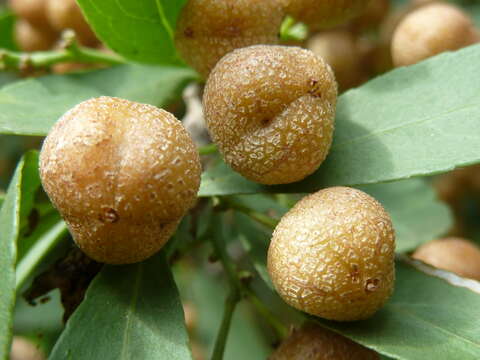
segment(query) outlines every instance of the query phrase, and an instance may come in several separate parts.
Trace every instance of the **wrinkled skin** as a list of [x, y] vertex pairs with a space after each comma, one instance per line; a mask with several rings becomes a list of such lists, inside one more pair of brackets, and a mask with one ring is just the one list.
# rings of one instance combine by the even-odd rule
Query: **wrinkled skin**
[[480, 248], [470, 241], [460, 238], [451, 237], [450, 238], [434, 240], [423, 245], [416, 250], [412, 256], [414, 258], [432, 266], [455, 273], [460, 276], [475, 279], [480, 281]]
[[378, 353], [368, 349], [344, 337], [310, 322], [299, 329], [295, 329], [288, 337], [269, 358], [269, 360], [376, 360], [380, 359]]
[[65, 220], [76, 243], [88, 256], [100, 262], [115, 264], [133, 263], [144, 260], [160, 250], [175, 230], [182, 217], [195, 203], [200, 181], [201, 167], [198, 153], [192, 140], [179, 121], [170, 113], [152, 106], [115, 98], [99, 97], [79, 104], [65, 114], [55, 125], [44, 142], [40, 157], [40, 173], [43, 186], [53, 203]]
[[373, 315], [386, 301], [392, 293], [394, 284], [394, 270], [395, 236], [390, 216], [377, 201], [362, 191], [343, 187], [334, 187], [322, 190], [306, 197], [297, 203], [281, 220], [274, 231], [268, 253], [268, 270], [275, 288], [284, 301], [296, 308], [309, 314], [332, 320], [343, 321], [351, 321], [365, 319]]
[[453, 51], [475, 43], [479, 41], [478, 34], [476, 31], [471, 18], [461, 10], [453, 5], [440, 3], [435, 3], [423, 6], [407, 15], [396, 28], [393, 37], [391, 47], [393, 61], [395, 66], [406, 66], [414, 64], [428, 58], [446, 51]]
[[206, 84], [203, 101], [207, 125], [210, 135], [221, 151], [225, 160], [233, 169], [251, 180], [265, 184], [280, 184], [298, 181], [313, 173], [326, 158], [332, 142], [337, 92], [337, 85], [330, 67], [310, 51], [295, 47], [258, 45], [237, 50], [227, 55], [215, 67]]
[[206, 78], [217, 62], [225, 55], [235, 49], [257, 44], [277, 44], [279, 40], [279, 32], [284, 13], [283, 0], [238, 0], [234, 1], [228, 0], [189, 0], [183, 9], [178, 19], [175, 40], [176, 47], [184, 60]]
[[289, 1], [286, 12], [297, 20], [305, 23], [313, 30], [330, 28], [345, 23], [350, 20], [359, 15], [364, 11], [370, 0], [287, 0]]

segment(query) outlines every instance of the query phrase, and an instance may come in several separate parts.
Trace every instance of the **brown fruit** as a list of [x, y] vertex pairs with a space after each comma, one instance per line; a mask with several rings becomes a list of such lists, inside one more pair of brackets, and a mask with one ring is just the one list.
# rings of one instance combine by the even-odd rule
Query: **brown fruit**
[[70, 29], [74, 30], [80, 42], [85, 45], [93, 46], [98, 44], [98, 40], [88, 24], [75, 0], [47, 0], [47, 16], [53, 28], [59, 31]]
[[397, 27], [394, 33], [391, 48], [393, 61], [395, 66], [405, 66], [417, 63], [425, 59], [443, 52], [456, 50], [472, 44], [477, 41], [477, 35], [472, 21], [470, 17], [458, 8], [452, 5], [440, 3], [435, 3], [423, 6], [407, 15], [400, 23]]
[[362, 53], [359, 47], [356, 39], [352, 33], [346, 30], [334, 30], [320, 33], [310, 38], [307, 44], [307, 48], [311, 50], [314, 54], [326, 61], [331, 67], [335, 73], [335, 77], [342, 91], [358, 85], [365, 79], [366, 75], [363, 70]]
[[480, 280], [480, 248], [470, 241], [465, 239], [452, 237], [453, 238], [440, 239], [432, 241], [423, 245], [416, 250], [412, 256], [414, 258], [435, 267], [458, 274], [460, 276]]
[[44, 360], [45, 357], [42, 351], [33, 343], [27, 339], [19, 336], [14, 336], [13, 338], [10, 355], [9, 360]]
[[351, 24], [350, 27], [356, 31], [365, 31], [373, 28], [377, 28], [387, 16], [390, 10], [390, 0], [370, 0], [361, 15], [354, 19]]
[[55, 206], [63, 216], [78, 246], [89, 256], [98, 261], [113, 264], [133, 263], [144, 260], [160, 250], [175, 230], [181, 218], [195, 203], [200, 181], [201, 166], [198, 153], [190, 137], [178, 120], [170, 113], [152, 106], [109, 97], [99, 97], [82, 102], [66, 113], [55, 125], [44, 142], [40, 157], [40, 173], [43, 186]]
[[277, 44], [279, 40], [279, 32], [284, 12], [280, 0], [200, 0], [189, 0], [183, 9], [178, 20], [175, 38], [176, 47], [184, 60], [206, 78], [217, 62], [226, 54], [235, 49], [257, 44]]
[[9, 0], [9, 6], [17, 16], [23, 20], [27, 21], [34, 26], [41, 29], [47, 30], [51, 30], [51, 27], [47, 18], [46, 11], [46, 4], [47, 0]]
[[361, 14], [364, 10], [369, 1], [370, 0], [288, 0], [287, 13], [297, 20], [305, 23], [314, 30], [329, 28], [339, 25], [348, 21]]
[[47, 31], [40, 28], [36, 28], [28, 22], [23, 20], [18, 20], [15, 24], [14, 32], [15, 36], [15, 40], [17, 44], [22, 51], [28, 52], [49, 50], [55, 43], [57, 39], [57, 35], [47, 30]]
[[206, 84], [203, 101], [207, 126], [211, 136], [218, 145], [226, 162], [242, 175], [254, 181], [266, 184], [278, 184], [294, 182], [302, 179], [314, 172], [320, 165], [328, 154], [332, 140], [337, 92], [337, 86], [331, 69], [323, 60], [317, 57], [310, 51], [295, 47], [259, 45], [236, 50], [223, 58], [212, 72]]
[[360, 320], [372, 316], [386, 301], [393, 292], [395, 270], [394, 266], [395, 236], [390, 217], [383, 207], [374, 199], [362, 191], [344, 187], [335, 187], [322, 190], [306, 197], [297, 203], [281, 220], [274, 231], [268, 253], [268, 270], [277, 292], [290, 305], [304, 312], [331, 320], [344, 321]]
[[269, 360], [376, 360], [380, 359], [378, 353], [364, 347], [338, 334], [312, 323], [308, 323], [299, 329], [295, 329], [288, 337], [269, 358]]

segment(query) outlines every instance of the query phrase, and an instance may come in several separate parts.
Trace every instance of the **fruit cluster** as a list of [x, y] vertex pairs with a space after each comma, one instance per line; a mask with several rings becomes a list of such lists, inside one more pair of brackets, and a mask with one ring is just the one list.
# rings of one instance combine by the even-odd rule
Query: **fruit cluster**
[[[180, 15], [175, 38], [177, 47], [184, 60], [206, 78], [203, 105], [207, 128], [227, 164], [246, 178], [267, 185], [292, 183], [303, 179], [317, 170], [327, 157], [333, 138], [338, 87], [335, 72], [343, 90], [364, 80], [364, 59], [379, 49], [371, 46], [361, 51], [360, 34], [374, 27], [380, 29], [388, 11], [388, 2], [372, 0], [317, 1], [269, 0], [189, 0]], [[66, 113], [56, 124], [46, 139], [41, 152], [41, 177], [44, 188], [64, 218], [78, 246], [94, 259], [105, 263], [120, 264], [142, 261], [160, 250], [176, 228], [180, 220], [195, 203], [200, 183], [201, 165], [194, 143], [179, 121], [171, 113], [149, 106], [115, 98], [102, 97], [83, 102]], [[341, 187], [323, 189], [300, 200], [281, 220], [273, 234], [268, 254], [268, 269], [274, 285], [281, 297], [291, 306], [313, 315], [337, 321], [353, 321], [370, 317], [385, 303], [394, 290], [394, 272], [395, 236], [390, 216], [377, 201], [362, 191]], [[442, 51], [466, 46], [476, 40], [476, 32], [464, 15], [452, 5], [429, 4], [403, 17], [392, 37], [393, 58], [396, 65], [412, 64]], [[313, 50], [283, 45], [277, 33], [286, 14], [306, 23], [313, 31], [343, 24], [336, 29], [316, 33], [306, 44]], [[61, 21], [54, 22], [47, 10], [58, 2], [48, 0], [43, 18], [23, 15], [30, 25], [60, 28]], [[307, 338], [319, 336], [336, 349], [346, 340], [322, 330], [307, 328]], [[415, 41], [432, 44], [442, 29], [445, 25], [454, 35], [446, 46], [426, 46]], [[358, 346], [358, 353], [374, 359], [378, 356]], [[447, 16], [453, 23], [431, 20], [437, 16]], [[297, 334], [290, 343], [294, 345], [306, 341]], [[21, 15], [20, 1], [12, 1]], [[411, 33], [421, 33], [423, 37], [412, 39]], [[429, 32], [422, 33], [420, 26], [429, 26]]]

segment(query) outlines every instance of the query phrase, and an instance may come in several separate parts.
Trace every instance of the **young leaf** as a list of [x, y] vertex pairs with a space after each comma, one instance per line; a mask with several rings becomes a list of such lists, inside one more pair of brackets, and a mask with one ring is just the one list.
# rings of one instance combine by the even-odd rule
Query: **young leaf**
[[180, 94], [185, 85], [195, 77], [194, 73], [187, 68], [173, 67], [158, 67], [134, 65], [123, 65], [112, 68], [83, 73], [64, 75], [53, 75], [19, 81], [0, 89], [0, 106], [2, 110], [0, 114], [0, 133], [24, 135], [46, 135], [51, 127], [63, 113], [82, 101], [103, 95], [120, 97], [161, 107], [176, 99]]
[[177, 56], [173, 40], [177, 17], [186, 0], [104, 0], [100, 1], [90, 0], [77, 0], [89, 22], [100, 39], [116, 52], [131, 60], [148, 63], [167, 64], [177, 64], [181, 61]]
[[291, 185], [268, 187], [248, 181], [224, 165], [204, 173], [200, 195], [205, 196], [265, 192], [312, 192], [325, 186], [340, 185], [350, 186], [399, 180], [417, 176], [423, 176], [446, 172], [455, 168], [480, 162], [480, 134], [477, 130], [480, 113], [480, 97], [478, 89], [480, 74], [477, 67], [480, 60], [480, 44], [451, 53], [445, 53], [415, 65], [392, 71], [342, 95], [338, 102], [334, 143], [327, 159], [317, 172], [303, 181]]
[[132, 359], [178, 360], [191, 359], [188, 343], [188, 338], [185, 327], [182, 307], [176, 287], [163, 253], [141, 263], [124, 266], [106, 266], [91, 284], [82, 303], [69, 320], [49, 359], [53, 360], [76, 359], [80, 360], [113, 359], [123, 360]]
[[12, 323], [12, 316], [15, 300], [15, 266], [17, 255], [17, 240], [20, 234], [20, 227], [22, 220], [22, 214], [28, 213], [29, 209], [32, 205], [31, 197], [27, 195], [31, 189], [39, 185], [38, 176], [38, 154], [35, 152], [28, 152], [21, 160], [18, 165], [9, 187], [3, 204], [0, 211], [0, 272], [2, 275], [2, 280], [0, 283], [0, 359], [4, 359], [8, 358], [11, 337]]
[[364, 345], [396, 359], [413, 360], [435, 359], [440, 360], [460, 359], [465, 360], [475, 360], [480, 358], [480, 325], [476, 319], [480, 318], [480, 295], [464, 288], [450, 285], [444, 280], [426, 274], [399, 260], [397, 264], [397, 276], [395, 293], [388, 303], [373, 317], [368, 320], [350, 323], [342, 323], [326, 321], [321, 321], [322, 324]]

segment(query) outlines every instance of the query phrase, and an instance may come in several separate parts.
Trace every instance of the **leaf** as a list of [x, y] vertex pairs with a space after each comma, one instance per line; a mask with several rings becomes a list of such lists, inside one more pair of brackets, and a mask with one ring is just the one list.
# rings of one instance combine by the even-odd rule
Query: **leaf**
[[2, 110], [0, 114], [0, 133], [24, 135], [46, 135], [51, 127], [61, 115], [77, 104], [92, 97], [105, 96], [113, 96], [144, 103], [148, 103], [160, 107], [168, 105], [170, 101], [176, 99], [185, 85], [195, 77], [194, 73], [187, 68], [173, 67], [157, 67], [134, 65], [124, 65], [111, 68], [83, 73], [64, 75], [52, 75], [19, 81], [0, 89], [0, 106]]
[[18, 50], [14, 40], [14, 30], [15, 18], [14, 14], [7, 10], [1, 10], [0, 13], [0, 48], [3, 49], [14, 50]]
[[84, 300], [69, 320], [49, 359], [54, 360], [76, 359], [80, 360], [111, 359], [119, 360], [134, 359], [176, 360], [191, 359], [188, 343], [188, 338], [184, 324], [183, 312], [178, 293], [163, 252], [144, 262], [125, 266], [106, 266], [94, 280], [88, 289]]
[[334, 143], [327, 159], [317, 172], [303, 181], [291, 185], [268, 187], [250, 182], [223, 165], [203, 173], [200, 195], [206, 196], [268, 192], [312, 192], [326, 186], [343, 185], [349, 186], [394, 181], [417, 176], [423, 176], [446, 172], [455, 168], [480, 162], [480, 134], [478, 130], [478, 120], [480, 116], [480, 93], [478, 89], [480, 74], [477, 67], [480, 60], [480, 44], [451, 53], [445, 53], [415, 65], [392, 71], [342, 95], [338, 102]]
[[90, 0], [77, 0], [87, 19], [100, 39], [104, 42], [113, 50], [127, 58], [135, 61], [160, 64], [176, 64], [180, 63], [174, 44], [173, 38], [176, 25], [176, 19], [186, 0], [104, 0], [100, 1]]
[[15, 266], [17, 255], [16, 243], [20, 233], [20, 225], [22, 221], [21, 215], [28, 211], [28, 207], [32, 205], [31, 198], [27, 195], [29, 190], [37, 185], [38, 172], [37, 168], [38, 160], [38, 154], [35, 152], [28, 152], [21, 160], [18, 165], [7, 192], [4, 202], [0, 211], [0, 272], [2, 275], [2, 280], [0, 283], [0, 359], [7, 359], [9, 352], [12, 327], [12, 314], [14, 309], [15, 297]]
[[396, 246], [396, 252], [401, 253], [409, 251], [424, 243], [446, 234], [453, 224], [452, 217], [449, 208], [443, 203], [439, 201], [433, 188], [422, 179], [411, 179], [393, 183], [383, 184], [369, 185], [359, 188], [368, 193], [382, 203], [392, 218], [397, 237]]
[[328, 321], [321, 321], [322, 324], [364, 345], [396, 359], [415, 360], [433, 359], [440, 360], [460, 359], [465, 360], [475, 360], [480, 358], [480, 324], [476, 319], [480, 318], [480, 295], [464, 288], [450, 285], [444, 280], [426, 274], [401, 261], [397, 265], [397, 277], [395, 293], [387, 305], [371, 318], [364, 321], [349, 323], [340, 323]]

